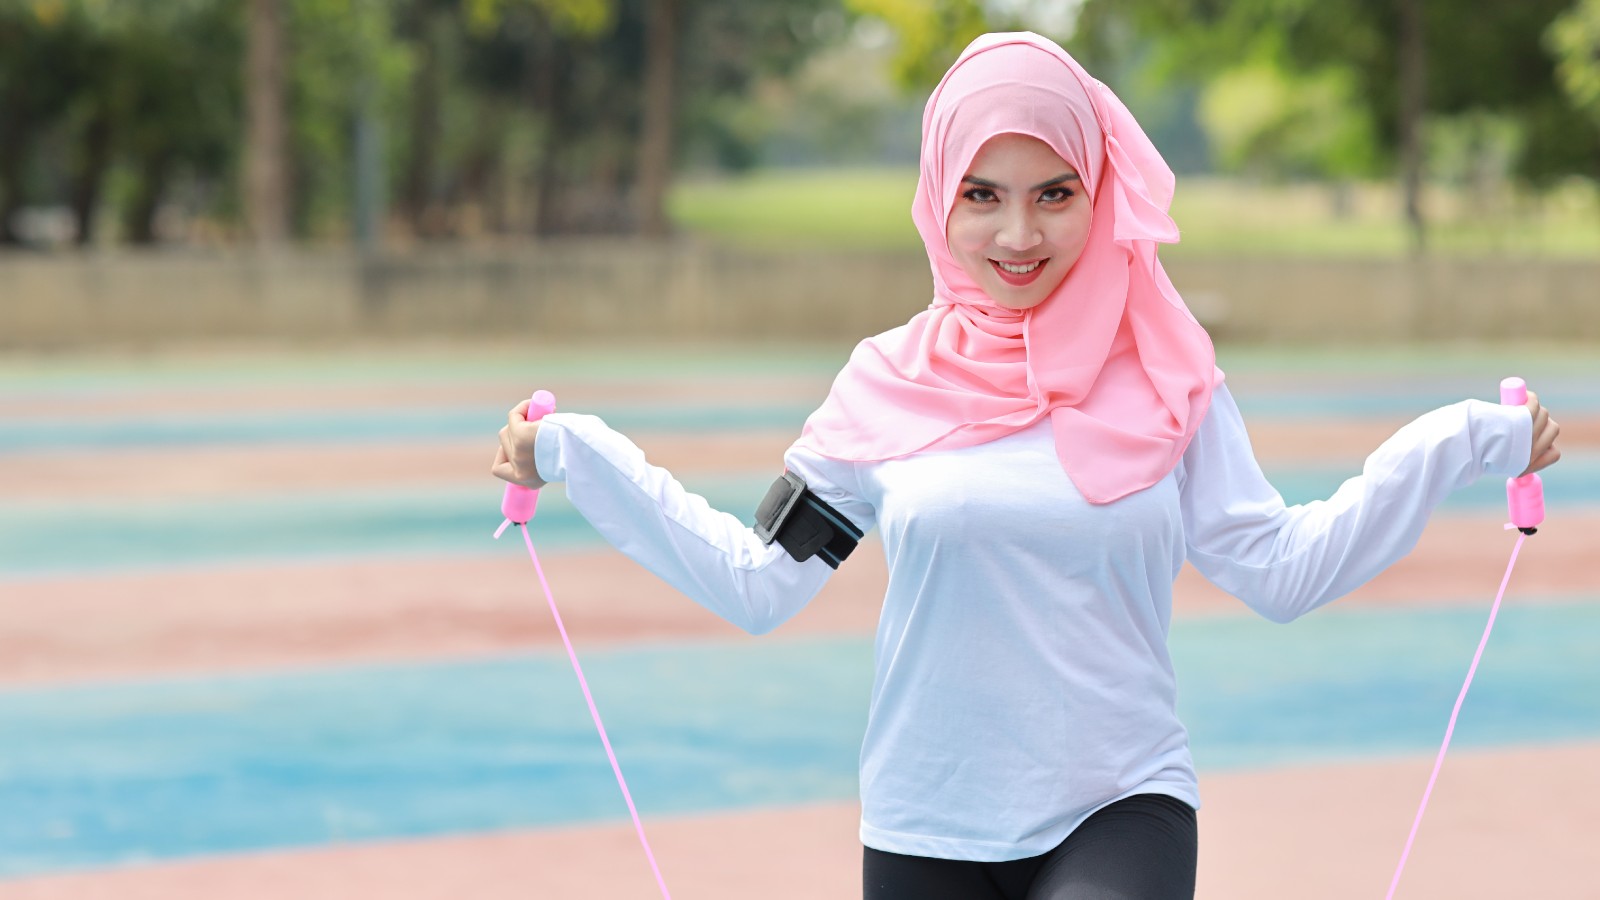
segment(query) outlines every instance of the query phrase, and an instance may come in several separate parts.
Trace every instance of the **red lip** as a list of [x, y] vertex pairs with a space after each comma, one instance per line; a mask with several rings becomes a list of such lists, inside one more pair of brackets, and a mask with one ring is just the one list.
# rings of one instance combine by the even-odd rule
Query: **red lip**
[[[1039, 265], [1027, 274], [1019, 275], [1008, 272], [1001, 268], [998, 261], [991, 259], [989, 261], [996, 274], [1008, 285], [1020, 287], [1028, 285], [1039, 278], [1049, 263], [1049, 258], [1039, 260]], [[1007, 260], [1006, 262], [1013, 264], [1032, 262], [1032, 260], [1013, 261]]]

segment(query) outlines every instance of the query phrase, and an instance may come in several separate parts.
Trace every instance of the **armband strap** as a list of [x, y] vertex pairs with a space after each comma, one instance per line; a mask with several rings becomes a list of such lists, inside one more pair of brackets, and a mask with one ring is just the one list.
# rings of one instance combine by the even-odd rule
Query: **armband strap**
[[808, 489], [803, 479], [786, 470], [775, 482], [757, 509], [754, 530], [763, 543], [769, 545], [775, 540], [796, 560], [803, 562], [816, 555], [834, 569], [855, 549], [863, 533], [843, 515]]

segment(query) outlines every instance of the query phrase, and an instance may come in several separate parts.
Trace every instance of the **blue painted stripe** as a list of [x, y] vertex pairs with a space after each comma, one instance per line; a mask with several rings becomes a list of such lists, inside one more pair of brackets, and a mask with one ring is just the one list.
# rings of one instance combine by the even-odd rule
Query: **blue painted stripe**
[[[1547, 508], [1566, 509], [1600, 504], [1600, 453], [1575, 451], [1565, 453], [1560, 463], [1540, 474], [1544, 483]], [[1361, 461], [1353, 461], [1348, 465], [1295, 466], [1278, 463], [1264, 464], [1262, 468], [1268, 479], [1291, 505], [1329, 498], [1347, 478], [1361, 474]], [[1449, 495], [1441, 505], [1445, 510], [1503, 510], [1506, 504], [1505, 478], [1485, 477], [1473, 484]]]
[[[1443, 609], [1323, 609], [1286, 627], [1253, 616], [1178, 620], [1173, 627], [1172, 651], [1180, 677], [1180, 710], [1189, 726], [1198, 766], [1209, 770], [1324, 761], [1436, 750], [1485, 624], [1497, 584], [1485, 583], [1482, 601]], [[1453, 738], [1452, 747], [1479, 747], [1600, 738], [1600, 605], [1598, 597], [1579, 602], [1537, 603], [1518, 595], [1514, 578]]]
[[589, 345], [561, 342], [554, 346], [476, 346], [465, 349], [416, 349], [403, 346], [309, 350], [303, 353], [231, 354], [221, 357], [157, 354], [122, 360], [106, 356], [0, 357], [0, 399], [132, 397], [153, 392], [191, 396], [223, 396], [242, 387], [320, 388], [329, 385], [377, 385], [385, 387], [509, 384], [514, 394], [572, 383], [626, 385], [645, 380], [729, 377], [747, 380], [814, 377], [827, 383], [848, 358], [852, 345], [740, 343], [723, 340], [697, 346], [677, 341], [655, 345], [611, 342]]
[[[1330, 419], [1413, 418], [1434, 409], [1472, 398], [1498, 403], [1498, 380], [1492, 379], [1433, 381], [1425, 380], [1374, 380], [1368, 389], [1332, 372], [1325, 383], [1317, 384], [1295, 382], [1290, 387], [1250, 384], [1233, 386], [1234, 396], [1247, 422], [1270, 419]], [[1554, 411], [1555, 417], [1600, 414], [1600, 397], [1595, 392], [1593, 378], [1583, 380], [1567, 379], [1532, 384], [1542, 404]]]
[[[0, 874], [18, 874], [201, 853], [610, 819], [627, 814], [565, 656], [542, 654], [522, 658], [450, 665], [364, 668], [309, 673], [0, 694]], [[850, 796], [871, 675], [864, 641], [763, 644], [584, 653], [585, 669], [642, 815]]]
[[[0, 508], [0, 580], [77, 572], [204, 565], [241, 560], [367, 558], [422, 554], [442, 556], [499, 552], [487, 536], [499, 522], [500, 490], [485, 477], [482, 487], [429, 489], [406, 486], [380, 491], [329, 491], [236, 495], [223, 499], [119, 504], [107, 507], [47, 502], [20, 503]], [[1573, 454], [1547, 473], [1547, 506], [1554, 512], [1600, 504], [1600, 455]], [[682, 478], [685, 487], [748, 523], [771, 482], [772, 471]], [[547, 490], [536, 525], [536, 539], [543, 547], [599, 547], [602, 539], [571, 507], [561, 489]], [[1290, 504], [1326, 498], [1360, 466], [1341, 469], [1270, 467], [1269, 476]], [[1443, 509], [1496, 516], [1505, 507], [1503, 480], [1488, 478], [1447, 498]]]
[[[48, 503], [15, 504], [0, 510], [0, 578], [38, 577], [89, 571], [152, 569], [256, 560], [315, 560], [427, 555], [438, 557], [522, 552], [491, 540], [499, 523], [502, 491], [487, 476], [482, 487], [432, 490], [409, 488], [393, 490], [241, 495], [222, 500], [127, 504], [104, 508]], [[540, 548], [601, 547], [604, 541], [573, 508], [561, 489], [545, 490], [532, 530]], [[739, 514], [749, 524], [771, 478], [769, 474], [742, 478], [685, 480], [686, 487], [706, 497], [715, 507]]]
[[[0, 875], [11, 876], [212, 853], [627, 818], [565, 656], [543, 653], [468, 663], [374, 667], [0, 692]], [[767, 640], [584, 653], [585, 668], [643, 816], [851, 797], [871, 681], [869, 639]], [[1202, 770], [1329, 760], [1435, 750], [1488, 610], [1324, 611], [1289, 628], [1247, 618], [1178, 621], [1171, 632], [1183, 713]], [[1486, 747], [1600, 737], [1600, 604], [1532, 605], [1513, 596], [1502, 616], [1457, 730], [1456, 747]]]
[[[140, 448], [330, 444], [359, 444], [413, 440], [481, 440], [493, 446], [494, 435], [505, 424], [506, 408], [412, 408], [379, 412], [361, 411], [293, 412], [249, 414], [112, 416], [89, 419], [45, 418], [0, 420], [0, 453], [75, 452]], [[798, 434], [811, 408], [792, 404], [748, 405], [599, 406], [580, 411], [599, 416], [619, 431], [666, 430], [694, 433], [776, 429]]]
[[[514, 552], [491, 538], [499, 523], [501, 490], [487, 484], [479, 490], [421, 490], [281, 496], [253, 495], [221, 500], [115, 506], [109, 509], [71, 508], [58, 504], [31, 504], [0, 510], [0, 581], [96, 571], [123, 571], [284, 559], [305, 561], [426, 555], [436, 557]], [[602, 540], [557, 491], [543, 497], [533, 533], [540, 547], [601, 546]]]
[[[288, 411], [252, 413], [107, 416], [90, 419], [59, 417], [14, 418], [0, 423], [0, 454], [133, 448], [348, 443], [413, 440], [478, 439], [494, 434], [504, 423], [504, 407], [412, 407], [381, 410]], [[1412, 416], [1463, 399], [1463, 393], [1445, 388], [1358, 394], [1344, 389], [1321, 392], [1297, 388], [1293, 391], [1243, 389], [1237, 399], [1248, 421]], [[606, 404], [574, 410], [599, 416], [621, 431], [662, 430], [695, 433], [764, 429], [798, 433], [813, 406], [793, 403], [747, 404], [706, 403], [683, 405]], [[1600, 395], [1587, 385], [1542, 392], [1545, 405], [1566, 415], [1600, 411]]]

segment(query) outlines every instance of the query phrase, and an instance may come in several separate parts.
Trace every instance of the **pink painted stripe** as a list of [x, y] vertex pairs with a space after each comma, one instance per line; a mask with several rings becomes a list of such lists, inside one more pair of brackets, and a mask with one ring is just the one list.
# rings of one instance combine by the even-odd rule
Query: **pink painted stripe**
[[1386, 895], [1386, 900], [1392, 900], [1400, 880], [1448, 750], [1462, 705], [1468, 692], [1494, 625], [1519, 554], [1528, 534], [1520, 534], [1514, 547], [1489, 615], [1487, 623], [1450, 716], [1446, 732], [1398, 864]]
[[565, 649], [571, 663], [611, 766], [624, 798], [642, 847], [663, 897], [670, 900], [670, 895], [646, 836], [640, 818], [583, 672], [532, 543], [527, 524], [522, 522], [519, 527]]

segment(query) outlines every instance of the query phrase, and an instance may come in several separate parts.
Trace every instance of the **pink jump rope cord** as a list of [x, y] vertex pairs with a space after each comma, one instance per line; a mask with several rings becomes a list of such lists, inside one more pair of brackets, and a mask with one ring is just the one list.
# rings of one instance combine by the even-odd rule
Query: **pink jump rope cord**
[[[1462, 706], [1490, 635], [1520, 551], [1526, 539], [1544, 519], [1542, 484], [1537, 473], [1507, 480], [1508, 506], [1511, 520], [1506, 529], [1517, 528], [1522, 532], [1518, 538], [1489, 615], [1488, 621], [1449, 719], [1444, 738], [1385, 900], [1393, 898], [1444, 760]], [[1508, 378], [1501, 382], [1501, 403], [1513, 405], [1526, 405], [1526, 383], [1521, 378]]]
[[[511, 523], [519, 526], [552, 615], [627, 806], [640, 841], [663, 898], [670, 900], [670, 895], [647, 839], [640, 819], [575, 652], [534, 549], [527, 525], [536, 512], [538, 492], [515, 484], [507, 484], [502, 503], [502, 512], [506, 519], [493, 535], [498, 539]], [[555, 399], [549, 391], [536, 391], [530, 402], [527, 420], [536, 421], [555, 409]]]

